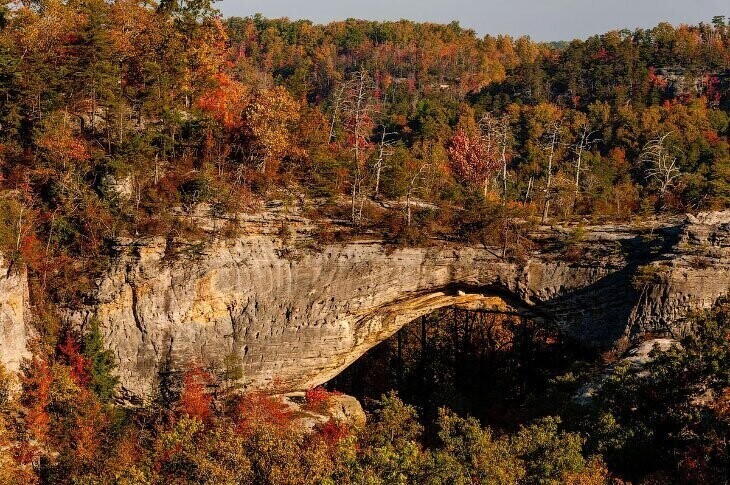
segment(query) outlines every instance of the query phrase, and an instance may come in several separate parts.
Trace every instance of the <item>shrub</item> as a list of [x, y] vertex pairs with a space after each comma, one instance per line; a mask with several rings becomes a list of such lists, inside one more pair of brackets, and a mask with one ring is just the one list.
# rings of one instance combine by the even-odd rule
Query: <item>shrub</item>
[[113, 352], [105, 347], [98, 320], [94, 318], [91, 321], [90, 327], [83, 339], [82, 352], [88, 364], [88, 369], [89, 389], [98, 397], [101, 402], [107, 403], [113, 400], [116, 394], [117, 387], [119, 383], [119, 379], [114, 372], [117, 366], [115, 357]]
[[319, 386], [314, 388], [307, 390], [305, 394], [305, 409], [306, 409], [318, 412], [324, 412], [330, 403], [333, 396], [340, 395], [338, 392], [331, 392], [321, 386]]
[[204, 422], [208, 421], [212, 414], [213, 395], [207, 392], [212, 380], [210, 374], [198, 367], [193, 367], [185, 373], [183, 381], [183, 389], [178, 402], [178, 407], [181, 412], [191, 417], [197, 418]]
[[292, 424], [293, 418], [293, 414], [290, 408], [283, 403], [259, 391], [255, 391], [246, 394], [240, 397], [238, 403], [234, 406], [235, 410], [234, 420], [239, 432], [250, 433], [258, 426], [270, 425], [276, 427], [282, 427], [287, 428]]

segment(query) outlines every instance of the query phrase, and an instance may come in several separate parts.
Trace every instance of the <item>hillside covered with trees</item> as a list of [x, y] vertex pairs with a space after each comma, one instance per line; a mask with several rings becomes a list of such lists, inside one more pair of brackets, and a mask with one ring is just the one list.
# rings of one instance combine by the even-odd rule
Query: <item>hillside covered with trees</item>
[[46, 290], [54, 279], [74, 281], [75, 290], [55, 297], [71, 301], [102, 262], [108, 240], [121, 236], [162, 235], [196, 237], [196, 228], [185, 224], [184, 213], [206, 203], [212, 216], [254, 211], [271, 199], [303, 204], [311, 217], [342, 222], [339, 232], [354, 234], [370, 231], [407, 243], [433, 237], [467, 240], [474, 235], [505, 246], [512, 240], [504, 218], [515, 217], [545, 222], [572, 219], [623, 219], [660, 213], [726, 207], [730, 198], [730, 153], [728, 145], [730, 43], [724, 17], [696, 26], [659, 25], [649, 30], [611, 32], [559, 48], [504, 36], [480, 38], [455, 24], [378, 23], [352, 20], [320, 26], [304, 21], [222, 18], [207, 0], [164, 1], [155, 7], [133, 0], [6, 2], [0, 13], [0, 180], [2, 212], [0, 247], [29, 265]]
[[[190, 369], [176, 395], [164, 395], [144, 409], [117, 407], [114, 356], [105, 349], [97, 326], [84, 336], [64, 325], [58, 311], [81, 303], [114, 256], [114, 241], [158, 236], [195, 242], [236, 236], [235, 215], [259, 212], [270, 206], [293, 208], [321, 225], [321, 243], [375, 236], [393, 245], [424, 245], [437, 240], [499, 247], [503, 258], [521, 257], [523, 232], [536, 224], [627, 220], [730, 207], [730, 25], [719, 15], [707, 23], [616, 31], [555, 45], [506, 36], [480, 36], [457, 25], [347, 20], [326, 25], [259, 17], [223, 19], [210, 0], [0, 0], [0, 253], [15, 266], [28, 267], [38, 340], [16, 393], [10, 375], [0, 375], [0, 483], [611, 483], [724, 482], [730, 472], [730, 357], [728, 304], [694, 318], [700, 331], [641, 371], [620, 365], [589, 409], [576, 410], [569, 395], [590, 380], [591, 370], [611, 359], [570, 349], [557, 336], [499, 328], [501, 348], [486, 356], [492, 377], [519, 390], [520, 404], [514, 415], [490, 421], [488, 409], [506, 409], [516, 397], [495, 394], [481, 409], [481, 421], [456, 415], [444, 407], [418, 409], [390, 393], [370, 405], [372, 416], [365, 429], [353, 429], [333, 421], [308, 434], [292, 430], [292, 416], [262, 395], [237, 393], [234, 370]], [[212, 233], [192, 224], [189, 214], [203, 212], [220, 223]], [[322, 389], [307, 393], [307, 405], [317, 407], [329, 394]], [[538, 383], [544, 398], [525, 391], [526, 381]], [[525, 362], [545, 373], [516, 374]], [[423, 368], [400, 369], [423, 378]], [[451, 369], [439, 367], [433, 375], [450, 376]], [[448, 334], [432, 345], [451, 345]], [[437, 402], [459, 407], [452, 396]]]

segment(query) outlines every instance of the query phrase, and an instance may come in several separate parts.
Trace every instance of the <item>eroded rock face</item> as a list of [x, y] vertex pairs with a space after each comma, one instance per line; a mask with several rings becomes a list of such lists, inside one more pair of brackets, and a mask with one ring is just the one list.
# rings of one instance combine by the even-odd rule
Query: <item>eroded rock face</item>
[[680, 228], [677, 243], [648, 266], [643, 277], [648, 280], [642, 289], [639, 301], [631, 318], [635, 333], [659, 331], [669, 328], [678, 335], [689, 330], [684, 324], [683, 318], [687, 313], [688, 309], [709, 308], [721, 297], [730, 293], [730, 211], [698, 214], [697, 218], [689, 215], [687, 223]]
[[[691, 309], [708, 307], [729, 290], [730, 228], [718, 221], [696, 220], [678, 227], [588, 227], [579, 258], [566, 261], [558, 232], [549, 231], [536, 235], [541, 250], [524, 262], [504, 261], [492, 249], [443, 245], [437, 247], [394, 249], [377, 242], [333, 244], [315, 251], [291, 251], [307, 237], [305, 229], [286, 242], [262, 229], [232, 241], [213, 242], [202, 251], [194, 250], [172, 259], [164, 240], [151, 240], [120, 247], [120, 257], [98, 287], [95, 304], [71, 316], [80, 326], [94, 315], [100, 320], [107, 343], [119, 359], [119, 373], [127, 397], [151, 397], [162, 378], [178, 373], [191, 363], [220, 366], [226, 357], [234, 354], [243, 364], [245, 386], [280, 391], [301, 390], [326, 382], [372, 347], [387, 338], [411, 320], [439, 308], [453, 305], [523, 313], [556, 325], [574, 337], [599, 345], [609, 345], [629, 332], [662, 331], [681, 327], [682, 317]], [[637, 285], [636, 274], [651, 276]], [[706, 258], [708, 265], [697, 264], [696, 257]], [[262, 227], [281, 227], [264, 221]], [[296, 222], [306, 228], [307, 221]]]
[[28, 319], [28, 289], [26, 272], [22, 269], [17, 267], [11, 268], [9, 264], [0, 253], [0, 362], [8, 371], [19, 371], [22, 360], [29, 356], [27, 346], [29, 329], [26, 324]]

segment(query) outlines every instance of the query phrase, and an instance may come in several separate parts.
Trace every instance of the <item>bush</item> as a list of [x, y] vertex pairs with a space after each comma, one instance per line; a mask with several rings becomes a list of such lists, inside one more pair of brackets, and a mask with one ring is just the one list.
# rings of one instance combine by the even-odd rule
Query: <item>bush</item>
[[307, 390], [305, 394], [305, 409], [306, 409], [318, 412], [324, 412], [330, 404], [333, 396], [341, 395], [337, 392], [331, 392], [320, 386], [319, 386], [314, 388]]

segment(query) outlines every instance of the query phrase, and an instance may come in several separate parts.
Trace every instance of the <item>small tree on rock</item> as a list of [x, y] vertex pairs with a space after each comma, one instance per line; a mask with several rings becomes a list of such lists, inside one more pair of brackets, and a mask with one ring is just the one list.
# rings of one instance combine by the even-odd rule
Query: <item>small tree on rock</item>
[[89, 330], [84, 337], [83, 346], [83, 354], [88, 362], [88, 388], [98, 397], [101, 402], [107, 403], [113, 400], [116, 394], [116, 390], [119, 383], [119, 379], [114, 373], [117, 366], [113, 352], [105, 348], [98, 320], [92, 319]]

